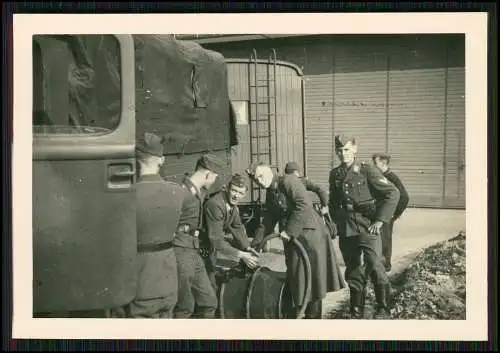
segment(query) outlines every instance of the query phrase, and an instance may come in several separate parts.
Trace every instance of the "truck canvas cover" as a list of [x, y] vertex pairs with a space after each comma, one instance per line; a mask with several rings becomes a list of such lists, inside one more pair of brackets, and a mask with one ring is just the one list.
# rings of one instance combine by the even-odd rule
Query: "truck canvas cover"
[[136, 107], [137, 135], [146, 131], [154, 132], [165, 138], [165, 148], [166, 154], [192, 153], [226, 149], [237, 144], [234, 112], [229, 98], [225, 59], [221, 54], [202, 48], [198, 43], [176, 40], [172, 36], [150, 35], [134, 35], [136, 62]]

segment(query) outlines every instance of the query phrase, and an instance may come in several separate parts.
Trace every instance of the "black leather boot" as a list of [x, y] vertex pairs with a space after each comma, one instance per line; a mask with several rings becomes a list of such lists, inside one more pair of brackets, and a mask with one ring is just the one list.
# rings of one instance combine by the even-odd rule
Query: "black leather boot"
[[365, 289], [361, 291], [351, 287], [350, 290], [350, 309], [351, 319], [362, 319], [364, 315], [364, 306], [365, 302], [366, 290]]
[[374, 316], [374, 319], [390, 319], [389, 312], [389, 308], [388, 304], [390, 292], [390, 284], [385, 284], [381, 285], [375, 285], [376, 308]]
[[305, 312], [305, 319], [321, 319], [322, 317], [322, 300], [316, 300], [309, 303]]

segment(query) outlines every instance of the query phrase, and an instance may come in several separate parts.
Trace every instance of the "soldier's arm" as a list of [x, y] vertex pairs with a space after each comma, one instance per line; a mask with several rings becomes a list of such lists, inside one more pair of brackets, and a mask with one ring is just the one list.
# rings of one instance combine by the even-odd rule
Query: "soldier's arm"
[[210, 199], [205, 202], [204, 208], [205, 220], [207, 229], [208, 237], [213, 247], [217, 250], [225, 254], [232, 256], [238, 256], [238, 251], [229, 244], [224, 238], [224, 231], [223, 227], [224, 221], [224, 212], [220, 205], [212, 199]]
[[322, 187], [318, 184], [306, 178], [302, 179], [302, 180], [306, 188], [306, 190], [314, 192], [319, 198], [321, 203], [321, 206], [328, 206], [328, 192]]
[[396, 219], [400, 217], [407, 207], [409, 203], [409, 196], [407, 191], [399, 177], [393, 172], [391, 174], [391, 180], [390, 180], [396, 187], [399, 191], [400, 195], [399, 201], [396, 208], [394, 215]]
[[270, 192], [267, 190], [265, 206], [266, 208], [262, 222], [256, 230], [255, 233], [254, 238], [252, 242], [252, 246], [258, 245], [262, 241], [264, 237], [273, 232], [278, 220], [270, 202]]
[[246, 232], [246, 230], [241, 220], [238, 210], [236, 208], [232, 221], [230, 225], [230, 231], [240, 248], [240, 250], [246, 250], [250, 245]]
[[374, 195], [379, 203], [377, 208], [376, 219], [383, 222], [388, 223], [391, 221], [397, 206], [399, 199], [399, 190], [385, 177], [384, 177], [380, 171], [371, 165], [365, 165], [365, 173], [368, 182], [376, 195]]
[[298, 236], [302, 233], [305, 215], [306, 215], [305, 211], [307, 207], [307, 191], [304, 185], [291, 179], [286, 179], [284, 183], [284, 187], [286, 192], [288, 196], [291, 201], [290, 205], [289, 216], [284, 230], [292, 239]]

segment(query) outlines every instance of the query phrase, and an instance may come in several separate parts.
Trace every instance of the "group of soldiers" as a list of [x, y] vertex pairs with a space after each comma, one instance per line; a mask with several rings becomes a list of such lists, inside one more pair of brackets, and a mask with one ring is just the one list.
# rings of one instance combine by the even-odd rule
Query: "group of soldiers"
[[[335, 150], [342, 163], [330, 172], [329, 193], [306, 178], [301, 178], [297, 163], [289, 161], [282, 176], [263, 163], [254, 163], [245, 171], [247, 175], [234, 174], [226, 185], [213, 193], [207, 191], [224, 171], [224, 163], [214, 156], [207, 154], [200, 157], [192, 174], [188, 174], [180, 184], [164, 180], [160, 175], [160, 169], [164, 162], [163, 140], [153, 133], [144, 133], [136, 143], [136, 153], [139, 171], [137, 185], [138, 285], [136, 297], [126, 306], [114, 310], [113, 317], [148, 318], [215, 318], [218, 307], [216, 272], [216, 261], [219, 253], [232, 256], [251, 269], [258, 267], [260, 254], [257, 250], [265, 237], [277, 229], [284, 244], [286, 268], [286, 279], [291, 296], [291, 306], [285, 317], [297, 318], [301, 308], [305, 308], [304, 319], [320, 319], [322, 315], [322, 301], [328, 292], [339, 291], [349, 285], [352, 318], [362, 318], [367, 279], [371, 278], [374, 284], [377, 304], [374, 318], [388, 318], [388, 299], [390, 288], [386, 271], [390, 270], [390, 251], [384, 260], [381, 235], [392, 233], [392, 224], [403, 212], [408, 202], [406, 190], [387, 178], [397, 179], [388, 167], [389, 156], [377, 154], [373, 156], [374, 166], [356, 161], [356, 138], [335, 136]], [[266, 190], [264, 217], [251, 243], [239, 214], [238, 203], [246, 194], [252, 181]], [[339, 236], [339, 245], [346, 267], [343, 279], [333, 246], [330, 232], [321, 215], [330, 215]], [[311, 297], [304, 303], [306, 281], [304, 264], [292, 242], [299, 241], [307, 252], [311, 267], [312, 279]], [[314, 191], [321, 200], [321, 211], [317, 213], [307, 191]]]

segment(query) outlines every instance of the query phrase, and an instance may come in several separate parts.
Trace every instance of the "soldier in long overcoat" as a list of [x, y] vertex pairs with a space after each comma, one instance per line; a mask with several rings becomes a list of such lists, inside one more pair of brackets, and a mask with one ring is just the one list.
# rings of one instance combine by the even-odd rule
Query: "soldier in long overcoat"
[[311, 296], [305, 312], [305, 319], [320, 319], [322, 314], [322, 301], [328, 292], [337, 291], [345, 287], [338, 264], [330, 237], [323, 225], [319, 214], [313, 209], [313, 205], [304, 184], [297, 176], [292, 174], [283, 176], [276, 175], [267, 164], [254, 164], [246, 171], [257, 184], [266, 189], [266, 211], [263, 222], [257, 231], [255, 238], [261, 240], [267, 235], [273, 232], [276, 224], [279, 224], [280, 235], [284, 242], [287, 282], [292, 298], [292, 308], [289, 314], [290, 318], [295, 318], [304, 300], [304, 295], [306, 287], [305, 267], [298, 251], [291, 243], [290, 239], [297, 239], [304, 246], [311, 264], [312, 280]]

